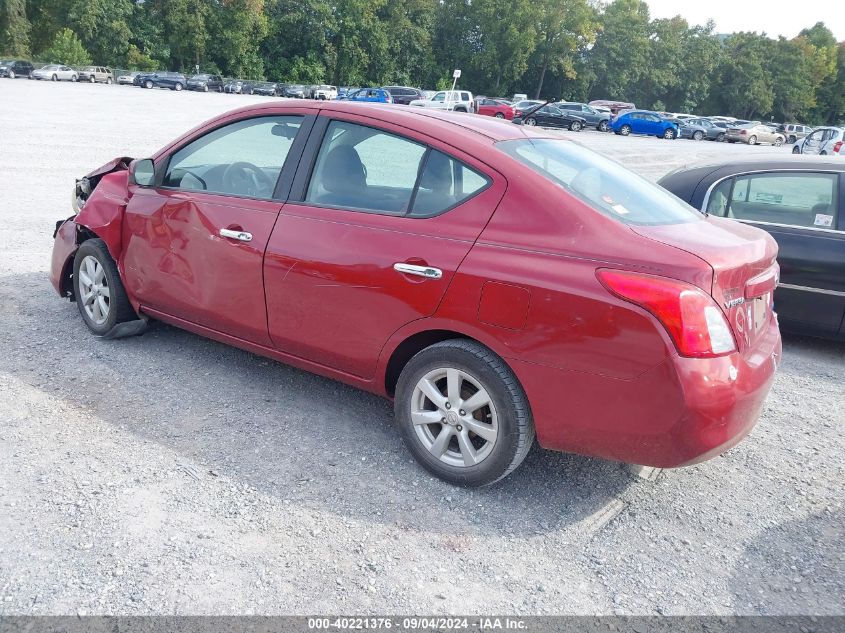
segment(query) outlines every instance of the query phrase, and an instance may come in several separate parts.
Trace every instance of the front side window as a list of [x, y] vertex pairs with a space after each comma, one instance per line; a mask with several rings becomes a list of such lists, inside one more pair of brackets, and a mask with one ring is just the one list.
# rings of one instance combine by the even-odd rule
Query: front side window
[[216, 129], [176, 151], [170, 159], [163, 185], [174, 188], [267, 199], [272, 198], [275, 187], [285, 160], [302, 121], [301, 116], [268, 116], [243, 120]]
[[445, 99], [445, 93], [440, 92], [442, 93], [437, 93], [432, 99], [432, 101], [439, 102], [443, 102]]
[[639, 225], [660, 225], [692, 222], [701, 220], [703, 215], [660, 187], [633, 173], [613, 161], [568, 141], [553, 139], [521, 139], [496, 143], [496, 147], [580, 199], [602, 214], [626, 224]]
[[740, 176], [736, 178], [726, 216], [744, 220], [783, 224], [801, 227], [836, 228], [836, 191], [837, 175], [818, 173], [763, 173]]

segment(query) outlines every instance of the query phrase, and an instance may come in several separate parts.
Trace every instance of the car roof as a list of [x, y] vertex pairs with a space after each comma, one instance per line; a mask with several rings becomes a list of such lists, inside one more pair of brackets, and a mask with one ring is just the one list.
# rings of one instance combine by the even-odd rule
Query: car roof
[[[377, 105], [347, 101], [325, 101], [318, 106], [321, 112], [340, 112], [352, 114], [370, 115], [384, 122], [416, 130], [446, 139], [459, 130], [495, 142], [507, 140], [529, 138], [549, 138], [549, 134], [541, 130], [537, 131], [517, 125], [504, 123], [492, 117], [472, 116], [448, 111], [432, 110], [397, 105], [387, 108], [382, 105]], [[264, 111], [282, 112], [287, 109], [301, 108], [301, 104], [286, 101], [263, 103], [240, 108], [229, 113], [254, 113], [259, 114]]]
[[821, 158], [810, 159], [802, 155], [790, 155], [772, 159], [762, 159], [756, 158], [735, 160], [728, 162], [716, 162], [710, 161], [692, 164], [683, 166], [667, 174], [660, 179], [659, 184], [675, 189], [687, 189], [691, 192], [702, 182], [716, 172], [720, 172], [720, 176], [727, 176], [731, 174], [755, 171], [797, 170], [804, 171], [832, 171], [845, 172], [845, 162], [833, 157], [827, 159]]

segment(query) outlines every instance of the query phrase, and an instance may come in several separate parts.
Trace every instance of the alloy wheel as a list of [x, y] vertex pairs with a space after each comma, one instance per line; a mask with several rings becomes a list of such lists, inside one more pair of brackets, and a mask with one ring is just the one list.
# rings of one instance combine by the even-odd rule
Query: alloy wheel
[[536, 120], [532, 118], [530, 118], [525, 120], [525, 124], [529, 126], [536, 126]]
[[106, 322], [109, 316], [110, 304], [110, 291], [104, 268], [95, 257], [88, 255], [82, 260], [79, 270], [79, 283], [80, 299], [88, 317], [97, 325], [101, 325]]
[[427, 373], [418, 382], [414, 389], [411, 401], [411, 419], [416, 436], [424, 447], [435, 457], [446, 464], [457, 467], [469, 467], [480, 463], [492, 453], [498, 437], [499, 418], [491, 396], [479, 380], [466, 372], [455, 368], [438, 368]]

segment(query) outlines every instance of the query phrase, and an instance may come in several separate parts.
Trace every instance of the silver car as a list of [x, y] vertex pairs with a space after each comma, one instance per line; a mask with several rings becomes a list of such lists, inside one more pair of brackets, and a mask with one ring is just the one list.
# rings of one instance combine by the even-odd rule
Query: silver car
[[727, 128], [725, 139], [730, 143], [740, 142], [752, 145], [757, 145], [763, 143], [769, 143], [775, 146], [781, 146], [785, 141], [785, 136], [774, 127], [756, 122], [752, 122], [741, 126], [731, 127]]
[[68, 66], [56, 64], [50, 64], [33, 71], [31, 75], [31, 79], [59, 81], [72, 81], [74, 82], [78, 80], [78, 72]]
[[116, 80], [119, 85], [133, 85], [135, 77], [141, 73], [138, 71], [130, 71], [132, 72], [125, 73], [118, 76]]
[[834, 127], [823, 127], [815, 130], [794, 145], [791, 153], [798, 154], [819, 155], [824, 156], [829, 155], [834, 156], [845, 155], [845, 151], [843, 151], [843, 141], [845, 141], [845, 129]]

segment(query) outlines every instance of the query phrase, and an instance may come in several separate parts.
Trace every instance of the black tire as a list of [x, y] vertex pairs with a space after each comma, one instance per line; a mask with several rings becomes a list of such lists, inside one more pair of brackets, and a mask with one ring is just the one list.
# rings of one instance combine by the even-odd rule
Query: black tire
[[783, 137], [777, 136], [774, 142], [773, 141], [773, 146], [777, 147], [781, 147], [783, 145], [784, 141]]
[[820, 157], [821, 156], [826, 156], [827, 154], [828, 153], [824, 150], [823, 150], [819, 152]]
[[177, 82], [174, 87], [174, 90], [179, 91], [181, 91], [183, 88], [182, 84]]
[[795, 145], [792, 149], [792, 154], [801, 154], [801, 148], [797, 145]]
[[622, 136], [626, 136], [630, 135], [631, 131], [631, 127], [627, 124], [620, 127], [619, 132]]
[[58, 78], [56, 74], [53, 74], [52, 79], [52, 81], [57, 82], [58, 80]]
[[608, 121], [606, 120], [602, 120], [598, 125], [597, 129], [601, 132], [607, 132], [608, 130]]
[[582, 128], [582, 124], [578, 121], [573, 121], [569, 126], [569, 130], [572, 131], [577, 132], [581, 130]]
[[667, 140], [671, 140], [675, 138], [676, 138], [676, 132], [671, 128], [667, 128], [662, 134], [662, 138]]
[[692, 140], [698, 141], [702, 140], [704, 136], [703, 132], [699, 131], [695, 131], [692, 136]]
[[536, 119], [532, 118], [528, 117], [530, 118], [525, 119], [524, 122], [525, 125], [533, 127], [536, 126]]
[[794, 135], [790, 135], [788, 141], [791, 144], [795, 144], [797, 141], [797, 137]]
[[14, 79], [16, 76], [14, 71], [9, 71], [9, 75], [7, 76], [11, 79]]
[[753, 135], [749, 137], [748, 142], [749, 145], [756, 145], [757, 143], [757, 139], [756, 135]]
[[[84, 322], [91, 332], [98, 336], [105, 336], [119, 323], [135, 320], [138, 318], [128, 299], [115, 262], [111, 257], [103, 240], [99, 239], [91, 239], [84, 242], [78, 249], [74, 259], [73, 268], [73, 288], [77, 306]], [[80, 268], [84, 259], [89, 256], [95, 258], [103, 269], [105, 282], [109, 292], [108, 303], [108, 314], [104, 323], [98, 324], [89, 316], [85, 309], [80, 287]]]
[[209, 91], [209, 89], [207, 84], [205, 84], [203, 88], [204, 93]]
[[111, 77], [107, 77], [105, 84], [110, 85], [114, 82], [113, 81]]
[[89, 78], [89, 82], [91, 83], [95, 83], [95, 78], [92, 74]]
[[153, 88], [153, 84], [151, 81], [147, 80], [148, 81], [145, 81], [143, 86], [147, 89], [151, 89]]
[[504, 118], [504, 114], [500, 112], [496, 112], [498, 113], [495, 113], [494, 117], [498, 119], [502, 119]]
[[716, 138], [715, 140], [718, 142], [724, 142], [725, 140], [725, 133], [719, 133]]
[[[528, 453], [534, 441], [535, 432], [528, 400], [516, 377], [503, 360], [489, 349], [474, 341], [457, 339], [441, 342], [424, 349], [412, 358], [402, 371], [396, 388], [395, 407], [395, 420], [407, 447], [421, 465], [434, 475], [452, 484], [465, 487], [475, 487], [489, 485], [505, 477], [518, 467]], [[430, 452], [417, 435], [411, 416], [411, 408], [416, 385], [426, 374], [442, 368], [453, 368], [465, 373], [481, 384], [490, 396], [498, 417], [498, 433], [490, 453], [478, 463], [470, 466], [453, 466], [442, 461]]]

